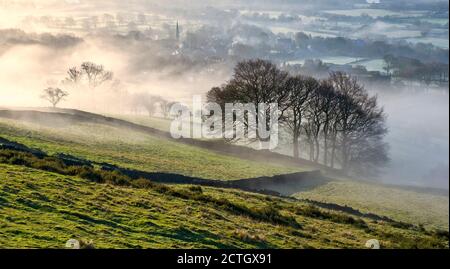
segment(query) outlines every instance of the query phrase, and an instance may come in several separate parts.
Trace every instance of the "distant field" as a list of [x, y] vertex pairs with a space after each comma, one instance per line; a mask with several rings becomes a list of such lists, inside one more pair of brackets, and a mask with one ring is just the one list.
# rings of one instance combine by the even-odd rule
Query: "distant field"
[[360, 65], [365, 67], [367, 71], [377, 71], [381, 73], [385, 73], [387, 72], [383, 69], [385, 65], [385, 61], [382, 59], [369, 59], [365, 60], [358, 61], [351, 63], [354, 66]]
[[330, 31], [329, 30], [325, 32], [323, 31], [308, 31], [300, 28], [281, 26], [272, 26], [268, 28], [275, 34], [284, 34], [302, 32], [313, 37], [331, 38], [337, 36], [337, 33]]
[[449, 19], [448, 18], [444, 19], [446, 18], [422, 18], [421, 21], [422, 21], [435, 24], [444, 25], [448, 24], [449, 23]]
[[386, 216], [398, 220], [416, 224], [421, 224], [427, 227], [441, 228], [447, 230], [449, 226], [449, 197], [435, 194], [425, 193], [420, 193], [382, 185], [350, 181], [334, 181], [300, 193], [293, 195], [298, 198], [309, 199], [346, 205], [359, 209], [365, 212], [371, 212]]
[[269, 16], [269, 18], [275, 19], [279, 17], [279, 16], [283, 14], [283, 12], [281, 11], [275, 11], [257, 10], [239, 10], [239, 12], [243, 15], [251, 15], [256, 14], [261, 15], [265, 14]]
[[342, 65], [349, 64], [356, 61], [361, 60], [361, 58], [350, 57], [342, 56], [336, 56], [334, 57], [329, 57], [321, 58], [322, 62], [327, 63], [339, 65]]
[[379, 239], [383, 248], [448, 248], [448, 242], [441, 237], [415, 230], [395, 227], [387, 223], [378, 223], [368, 220], [356, 220], [348, 216], [315, 209], [303, 203], [277, 199], [235, 191], [204, 188], [200, 190], [184, 186], [171, 187], [175, 193], [182, 193], [188, 198], [183, 198], [153, 189], [139, 189], [92, 183], [82, 179], [64, 176], [23, 167], [0, 164], [0, 247], [5, 248], [63, 248], [68, 239], [92, 240], [96, 248], [311, 248], [364, 248], [365, 242], [373, 237]]
[[307, 31], [303, 30], [302, 32], [303, 32], [308, 35], [310, 35], [313, 37], [332, 38], [338, 36], [338, 32], [334, 32], [329, 30], [325, 31]]
[[412, 44], [423, 43], [429, 43], [441, 48], [448, 49], [449, 47], [449, 39], [447, 38], [441, 38], [425, 37], [421, 37], [419, 38], [411, 38], [405, 39], [409, 42], [414, 43]]
[[[349, 64], [360, 61], [365, 60], [363, 59], [354, 57], [340, 56], [333, 56], [331, 57], [327, 57], [317, 58], [319, 59], [324, 63], [340, 65], [344, 65]], [[286, 62], [289, 64], [299, 64], [303, 65], [305, 63], [305, 59], [301, 59], [299, 60], [295, 60]]]
[[360, 16], [364, 14], [366, 14], [369, 16], [374, 18], [387, 16], [402, 17], [414, 17], [423, 15], [423, 13], [421, 12], [413, 12], [415, 11], [407, 12], [397, 12], [388, 10], [380, 9], [349, 9], [347, 10], [328, 10], [324, 12], [326, 13], [339, 15], [352, 16]]

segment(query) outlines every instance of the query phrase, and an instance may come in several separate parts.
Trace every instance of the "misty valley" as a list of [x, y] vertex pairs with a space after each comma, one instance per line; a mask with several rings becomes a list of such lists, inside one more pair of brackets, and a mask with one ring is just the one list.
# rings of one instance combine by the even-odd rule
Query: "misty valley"
[[[449, 249], [449, 60], [448, 2], [437, 0], [356, 0], [346, 1], [324, 0], [250, 0], [162, 1], [72, 0], [0, 0], [0, 249], [374, 249]], [[215, 256], [182, 254], [178, 263], [214, 264]]]

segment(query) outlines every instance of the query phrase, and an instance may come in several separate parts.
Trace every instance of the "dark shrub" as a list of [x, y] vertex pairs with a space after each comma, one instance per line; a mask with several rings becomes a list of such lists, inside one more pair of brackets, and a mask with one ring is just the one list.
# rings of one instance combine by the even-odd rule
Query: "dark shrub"
[[131, 183], [132, 186], [138, 188], [146, 189], [153, 188], [155, 184], [150, 181], [151, 180], [141, 178], [140, 179], [132, 180]]
[[99, 183], [103, 183], [105, 182], [102, 177], [90, 168], [84, 167], [84, 169], [82, 169], [78, 175], [79, 177], [95, 182]]

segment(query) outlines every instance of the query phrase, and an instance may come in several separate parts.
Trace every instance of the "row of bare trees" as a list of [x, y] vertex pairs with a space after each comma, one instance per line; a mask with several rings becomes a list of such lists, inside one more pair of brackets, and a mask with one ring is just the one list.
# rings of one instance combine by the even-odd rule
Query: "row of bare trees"
[[[56, 86], [49, 87], [43, 90], [41, 98], [49, 102], [54, 108], [62, 101], [69, 96], [69, 92], [62, 89], [79, 90], [84, 90], [92, 96], [92, 100], [94, 103], [98, 100], [95, 98], [95, 89], [106, 85], [111, 92], [117, 93], [123, 86], [119, 80], [113, 80], [114, 76], [112, 72], [105, 69], [105, 66], [91, 62], [84, 62], [78, 67], [73, 67], [68, 69], [66, 77], [62, 82], [61, 88]], [[157, 113], [168, 119], [169, 115], [169, 109], [173, 102], [170, 102], [160, 96], [151, 94], [146, 92], [142, 92], [138, 93], [126, 93], [126, 100], [122, 100], [129, 106], [131, 110], [137, 113], [141, 109], [146, 110], [149, 116], [155, 116]]]
[[113, 81], [113, 73], [105, 69], [103, 65], [96, 64], [92, 62], [84, 62], [78, 67], [73, 67], [68, 70], [67, 75], [68, 75], [63, 82], [65, 84], [71, 86], [79, 86], [81, 83], [86, 82], [89, 88], [93, 89], [99, 87], [104, 83], [108, 81]]
[[164, 118], [169, 118], [170, 107], [176, 102], [171, 102], [161, 96], [152, 94], [145, 92], [139, 92], [141, 93], [130, 94], [130, 107], [134, 110], [135, 114], [141, 108], [145, 109], [149, 117], [155, 117], [158, 113]]
[[[65, 88], [79, 88], [85, 86], [92, 90], [104, 84], [105, 82], [113, 80], [113, 73], [105, 69], [103, 65], [96, 64], [92, 62], [84, 62], [78, 67], [74, 67], [70, 68], [67, 72], [67, 76], [62, 82]], [[41, 98], [47, 101], [54, 107], [55, 107], [69, 95], [67, 91], [55, 86], [56, 87], [49, 87], [43, 90]]]
[[[385, 122], [386, 118], [383, 109], [379, 107], [376, 96], [370, 96], [363, 86], [354, 78], [342, 72], [331, 73], [327, 79], [320, 80], [302, 75], [292, 76], [278, 68], [270, 62], [262, 60], [250, 60], [236, 64], [233, 77], [227, 84], [212, 89], [207, 94], [208, 101], [218, 103], [224, 108], [226, 103], [253, 103], [257, 109], [259, 103], [277, 103], [281, 112], [278, 117], [284, 129], [289, 131], [294, 156], [298, 158], [305, 157], [315, 162], [334, 168], [338, 168], [348, 172], [353, 172], [372, 175], [388, 161], [387, 152], [387, 145], [383, 140], [387, 130]], [[256, 110], [257, 114], [266, 112]]]

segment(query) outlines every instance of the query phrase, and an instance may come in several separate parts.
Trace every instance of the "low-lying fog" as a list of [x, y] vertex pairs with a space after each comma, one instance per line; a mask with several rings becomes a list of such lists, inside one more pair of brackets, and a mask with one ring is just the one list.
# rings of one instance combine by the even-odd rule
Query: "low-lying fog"
[[[35, 106], [41, 107], [49, 105], [39, 97], [45, 87], [64, 87], [60, 82], [65, 79], [68, 68], [78, 66], [86, 60], [102, 65], [114, 73], [114, 80], [104, 86], [91, 91], [79, 89], [67, 89], [71, 95], [59, 106], [108, 113], [130, 113], [127, 101], [130, 94], [144, 92], [162, 96], [168, 100], [190, 102], [192, 94], [205, 94], [211, 87], [220, 85], [229, 79], [234, 62], [227, 59], [220, 61], [209, 60], [208, 65], [204, 65], [202, 56], [190, 55], [178, 57], [179, 52], [173, 42], [160, 37], [149, 43], [138, 36], [127, 35], [127, 31], [109, 33], [107, 28], [92, 33], [73, 28], [69, 35], [55, 35], [47, 34], [48, 29], [29, 28], [24, 31], [6, 29], [17, 26], [27, 14], [32, 14], [27, 10], [36, 10], [37, 1], [2, 1], [14, 3], [13, 7], [17, 14], [0, 10], [0, 106], [16, 106], [20, 107]], [[400, 90], [391, 87], [372, 91], [378, 94], [380, 103], [388, 114], [389, 133], [386, 138], [390, 146], [391, 163], [382, 177], [383, 181], [392, 184], [419, 185], [449, 189], [449, 102], [448, 89], [412, 90], [408, 89]], [[162, 27], [169, 34], [175, 35], [175, 19], [170, 18]], [[64, 4], [64, 12], [80, 16], [90, 10], [81, 7], [74, 12]], [[187, 6], [186, 1], [172, 2], [172, 6], [182, 5]], [[222, 41], [219, 31], [214, 40], [220, 45]], [[82, 3], [88, 5], [86, 1], [70, 0], [65, 3]], [[176, 10], [186, 18], [189, 14], [182, 10]], [[51, 4], [59, 2], [49, 0], [41, 3]], [[24, 7], [18, 3], [35, 3]], [[201, 55], [207, 48], [195, 51]], [[157, 1], [148, 1], [157, 7]], [[213, 54], [218, 52], [212, 50], [206, 52]], [[231, 1], [219, 1], [227, 4]], [[314, 1], [307, 1], [310, 6]], [[283, 1], [290, 4], [294, 1]], [[102, 16], [103, 9], [98, 15]]]
[[[91, 93], [70, 91], [71, 95], [61, 106], [113, 113], [127, 113], [124, 95], [133, 92], [148, 92], [161, 95], [170, 100], [179, 100], [188, 101], [192, 94], [204, 93], [212, 87], [220, 84], [228, 79], [225, 71], [214, 74], [198, 76], [188, 72], [170, 76], [162, 70], [145, 72], [135, 71], [136, 67], [129, 66], [134, 56], [105, 46], [99, 48], [92, 43], [79, 45], [57, 52], [41, 46], [17, 46], [0, 55], [0, 106], [48, 106], [46, 102], [38, 97], [43, 88], [61, 80], [67, 67], [79, 65], [81, 59], [87, 59], [104, 64], [109, 69], [114, 71], [115, 77], [122, 79], [124, 85], [123, 92], [100, 91]], [[375, 91], [388, 116], [389, 133], [386, 138], [390, 145], [391, 162], [382, 178], [384, 182], [395, 184], [418, 185], [448, 188], [449, 167], [449, 98], [447, 89], [412, 91], [408, 90], [398, 91], [384, 89]]]
[[[124, 95], [141, 92], [157, 95], [162, 95], [169, 100], [189, 102], [193, 94], [205, 93], [213, 86], [223, 83], [231, 70], [224, 65], [219, 65], [213, 70], [206, 69], [200, 66], [193, 66], [177, 64], [170, 62], [165, 58], [156, 56], [160, 47], [142, 47], [138, 44], [134, 47], [124, 47], [119, 40], [88, 38], [79, 43], [74, 42], [73, 46], [53, 47], [46, 44], [8, 44], [8, 48], [2, 51], [0, 46], [0, 91], [1, 105], [6, 106], [20, 105], [25, 106], [45, 106], [49, 104], [39, 97], [43, 89], [47, 87], [60, 87], [68, 91], [70, 95], [62, 104], [62, 106], [116, 113], [123, 113], [126, 99]], [[79, 67], [84, 61], [88, 61], [103, 65], [105, 69], [113, 72], [113, 80], [101, 87], [94, 89], [90, 92], [86, 89], [71, 89], [61, 83], [67, 76], [68, 69], [72, 67]], [[110, 105], [114, 102], [120, 102], [119, 107]], [[60, 39], [69, 38], [64, 36]]]
[[448, 88], [439, 90], [419, 91], [414, 92], [404, 91], [396, 93], [378, 92], [379, 99], [388, 115], [389, 132], [386, 139], [390, 146], [390, 152], [391, 162], [383, 177], [383, 181], [396, 184], [421, 185], [448, 189], [449, 183], [449, 101]]

